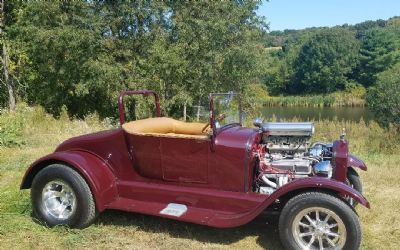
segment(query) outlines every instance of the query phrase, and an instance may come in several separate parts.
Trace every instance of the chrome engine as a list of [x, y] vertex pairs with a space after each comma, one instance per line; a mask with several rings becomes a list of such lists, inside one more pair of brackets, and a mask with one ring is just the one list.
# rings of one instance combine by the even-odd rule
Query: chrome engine
[[258, 127], [263, 134], [262, 140], [257, 151], [258, 165], [255, 171], [255, 176], [254, 191], [264, 194], [270, 194], [280, 187], [297, 178], [302, 178], [317, 175], [331, 178], [333, 168], [331, 164], [332, 152], [332, 145], [323, 143], [317, 142], [310, 146], [310, 141], [314, 131], [314, 127], [313, 123], [263, 123], [255, 120], [254, 125]]

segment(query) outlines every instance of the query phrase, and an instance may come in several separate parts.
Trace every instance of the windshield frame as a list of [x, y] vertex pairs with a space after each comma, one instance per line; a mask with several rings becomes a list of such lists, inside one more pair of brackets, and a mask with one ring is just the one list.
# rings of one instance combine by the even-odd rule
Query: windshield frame
[[[209, 97], [210, 101], [210, 125], [214, 135], [216, 135], [217, 130], [219, 131], [226, 128], [234, 126], [242, 126], [243, 120], [242, 99], [240, 94], [232, 92], [229, 92], [225, 93], [211, 93]], [[239, 122], [231, 123], [223, 125], [222, 127], [216, 128], [216, 116], [215, 118], [216, 113], [214, 107], [214, 98], [218, 96], [236, 96], [238, 99]]]

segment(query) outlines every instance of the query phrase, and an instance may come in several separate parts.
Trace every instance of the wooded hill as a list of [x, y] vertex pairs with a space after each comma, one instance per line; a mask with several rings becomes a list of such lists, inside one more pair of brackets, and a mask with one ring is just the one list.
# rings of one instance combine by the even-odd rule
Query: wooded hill
[[279, 47], [283, 49], [276, 51], [270, 51], [269, 64], [266, 83], [270, 94], [302, 94], [327, 93], [339, 90], [352, 90], [357, 89], [362, 92], [363, 87], [368, 88], [376, 82], [378, 74], [389, 69], [400, 61], [400, 18], [396, 17], [387, 20], [368, 21], [353, 25], [344, 25], [331, 28], [309, 28], [302, 30], [296, 30], [274, 31], [267, 34], [266, 47]]

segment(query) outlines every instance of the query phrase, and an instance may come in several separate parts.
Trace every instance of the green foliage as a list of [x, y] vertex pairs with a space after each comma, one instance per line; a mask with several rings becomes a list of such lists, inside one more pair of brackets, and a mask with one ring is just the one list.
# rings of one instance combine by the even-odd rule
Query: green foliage
[[367, 100], [369, 108], [373, 111], [378, 119], [379, 123], [388, 126], [391, 124], [395, 125], [398, 128], [400, 128], [400, 62], [388, 70], [383, 72], [378, 75], [377, 83], [372, 87], [368, 90]]
[[386, 26], [388, 21], [380, 19], [375, 21], [370, 20], [359, 23], [349, 27], [350, 29], [356, 33], [356, 38], [360, 40], [362, 40], [365, 35], [373, 29], [377, 29], [382, 28]]
[[[66, 108], [64, 105], [58, 120], [49, 114], [41, 106], [28, 107], [26, 103], [19, 102], [15, 111], [11, 111], [3, 110], [0, 114], [0, 152], [3, 147], [22, 147], [28, 144], [33, 144], [30, 146], [40, 143], [46, 143], [51, 141], [52, 144], [60, 143], [64, 140], [73, 135], [89, 133], [94, 131], [110, 129], [115, 127], [115, 121], [113, 121], [108, 118], [101, 120], [97, 113], [90, 114], [85, 117], [84, 120], [70, 119]], [[29, 140], [25, 139], [29, 136]], [[43, 139], [45, 136], [47, 139]]]
[[116, 72], [119, 65], [112, 64], [101, 35], [99, 22], [93, 12], [92, 4], [81, 2], [29, 2], [23, 10], [19, 13], [18, 20], [9, 30], [9, 35], [17, 41], [20, 49], [29, 58], [21, 68], [21, 81], [27, 85], [25, 91], [19, 94], [30, 103], [43, 105], [48, 111], [56, 115], [60, 114], [63, 104], [67, 107], [71, 114], [81, 116], [99, 109], [103, 113], [110, 113], [112, 109], [111, 100], [115, 103], [114, 99], [120, 89]]
[[265, 101], [268, 97], [268, 93], [266, 89], [265, 85], [258, 83], [260, 84], [252, 84], [248, 85], [245, 87], [243, 96], [242, 103], [243, 110], [245, 114], [250, 114], [250, 113], [254, 114], [256, 112], [260, 112], [261, 109]]
[[362, 44], [360, 52], [360, 63], [355, 73], [356, 75], [356, 79], [362, 84], [366, 86], [370, 86], [376, 82], [378, 74], [389, 68], [396, 63], [400, 61], [400, 27], [389, 26], [384, 28], [375, 28], [367, 31], [361, 41]]
[[282, 46], [282, 51], [277, 53], [271, 53], [269, 54], [271, 58], [268, 60], [268, 64], [266, 72], [265, 82], [268, 89], [268, 92], [272, 95], [279, 95], [288, 93], [291, 87], [290, 86], [294, 84], [295, 64], [301, 48], [303, 45], [315, 31], [314, 29], [308, 30], [306, 31], [296, 31], [292, 30], [281, 32], [271, 32], [267, 38], [267, 39], [271, 39], [271, 33], [278, 37], [277, 41], [275, 41], [274, 45], [277, 46], [277, 45]]
[[19, 146], [24, 145], [25, 141], [23, 137], [23, 131], [25, 123], [25, 119], [24, 114], [27, 108], [25, 105], [19, 105], [16, 112], [4, 111], [0, 113], [0, 147], [3, 146], [9, 147], [12, 146]]
[[341, 29], [323, 29], [312, 36], [304, 43], [294, 64], [295, 72], [295, 77], [294, 82], [290, 89], [292, 93], [306, 92], [311, 93], [327, 93], [332, 92], [338, 89], [343, 89], [348, 81], [347, 75], [351, 72], [357, 61], [358, 44], [353, 34], [348, 31]]
[[267, 58], [262, 45], [264, 32], [266, 26], [263, 20], [256, 15], [255, 10], [261, 2], [255, 1], [214, 1], [208, 2], [198, 1], [192, 2], [150, 1], [141, 0], [124, 2], [104, 1], [51, 1], [27, 2], [16, 11], [15, 22], [8, 27], [7, 34], [17, 54], [16, 58], [21, 58], [18, 68], [20, 85], [17, 92], [20, 98], [31, 104], [40, 104], [49, 112], [58, 116], [64, 104], [70, 115], [81, 117], [97, 111], [101, 117], [116, 116], [116, 99], [120, 91], [126, 89], [154, 89], [160, 93], [164, 114], [174, 115], [181, 114], [183, 105], [192, 106], [211, 92], [233, 90], [243, 93], [245, 86], [262, 79]]
[[[122, 89], [153, 89], [160, 93], [162, 114], [181, 118], [185, 107], [187, 117], [194, 118], [194, 106], [202, 105], [210, 92], [236, 91], [246, 95], [245, 109], [255, 110], [262, 101], [257, 96], [266, 96], [264, 88], [259, 83], [265, 83], [268, 94], [275, 96], [291, 94], [308, 96], [304, 98], [289, 97], [282, 101], [286, 105], [294, 103], [307, 103], [311, 105], [363, 105], [364, 87], [369, 87], [375, 82], [377, 75], [400, 61], [399, 18], [364, 22], [353, 26], [346, 25], [332, 28], [310, 28], [302, 30], [288, 30], [265, 33], [267, 26], [264, 20], [255, 14], [260, 1], [137, 1], [5, 1], [5, 20], [6, 28], [2, 40], [9, 48], [9, 70], [18, 100], [33, 105], [40, 105], [56, 117], [64, 115], [67, 110], [69, 116], [82, 118], [89, 114], [96, 113], [101, 117], [117, 117], [117, 96]], [[150, 104], [137, 99], [136, 104], [141, 107], [134, 116], [141, 117], [147, 112]], [[7, 106], [8, 94], [5, 85], [0, 85], [0, 106]], [[309, 94], [319, 94], [314, 98], [310, 98]]]
[[15, 48], [14, 49], [12, 45], [16, 42], [8, 39], [6, 31], [9, 26], [14, 24], [16, 20], [16, 14], [21, 7], [25, 4], [21, 1], [1, 1], [0, 26], [0, 84], [0, 107], [10, 106], [9, 107], [14, 109], [14, 101], [9, 102], [9, 97], [10, 93], [15, 100], [15, 94], [12, 94], [16, 84], [18, 84], [18, 63], [21, 59], [17, 56]]
[[[294, 30], [276, 31], [268, 33], [266, 37], [266, 45], [273, 48], [278, 46], [282, 46], [282, 52], [269, 53], [268, 66], [266, 72], [265, 82], [269, 93], [274, 96], [286, 95], [289, 93], [295, 95], [325, 94], [334, 91], [335, 105], [363, 105], [363, 99], [365, 95], [365, 89], [374, 84], [379, 73], [384, 71], [400, 61], [400, 20], [397, 16], [388, 20], [367, 21], [354, 25], [345, 25], [332, 28], [309, 28], [302, 30]], [[291, 97], [285, 98], [281, 103], [315, 103], [316, 98], [309, 97], [296, 99]], [[277, 102], [275, 97], [271, 103]]]

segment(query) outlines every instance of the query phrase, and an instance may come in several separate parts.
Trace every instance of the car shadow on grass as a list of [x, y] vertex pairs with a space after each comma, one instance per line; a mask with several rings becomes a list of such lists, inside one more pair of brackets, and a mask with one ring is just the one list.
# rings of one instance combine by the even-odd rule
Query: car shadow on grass
[[283, 249], [279, 239], [277, 215], [276, 217], [267, 216], [259, 217], [247, 224], [236, 228], [219, 229], [206, 226], [172, 220], [158, 217], [112, 210], [107, 210], [100, 215], [94, 224], [103, 225], [109, 225], [125, 227], [132, 227], [139, 230], [151, 233], [161, 233], [169, 235], [173, 238], [182, 238], [189, 239], [205, 243], [210, 243], [224, 245], [230, 245], [247, 237], [257, 237], [257, 243], [260, 247], [271, 250]]

